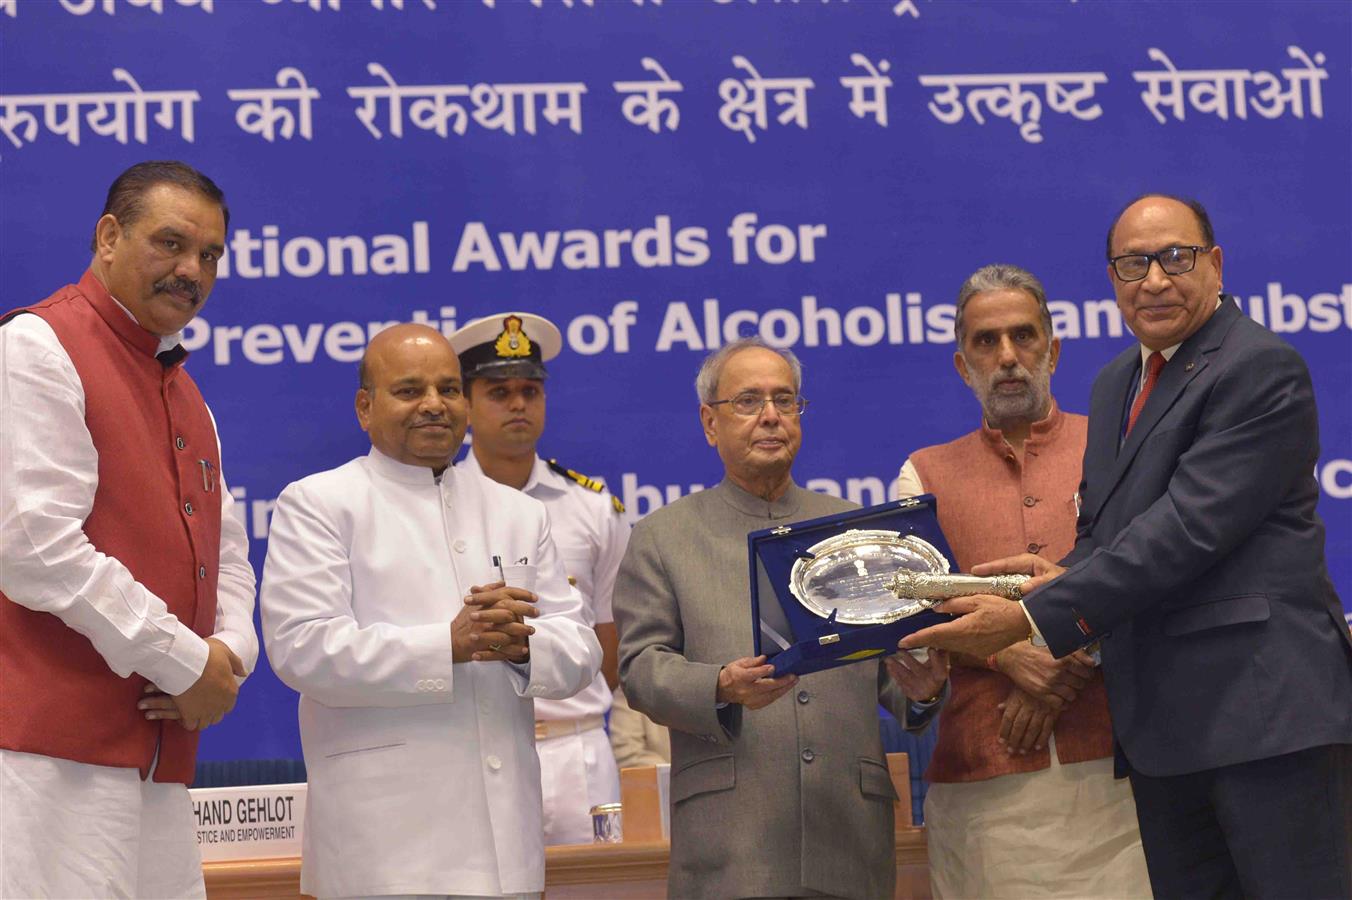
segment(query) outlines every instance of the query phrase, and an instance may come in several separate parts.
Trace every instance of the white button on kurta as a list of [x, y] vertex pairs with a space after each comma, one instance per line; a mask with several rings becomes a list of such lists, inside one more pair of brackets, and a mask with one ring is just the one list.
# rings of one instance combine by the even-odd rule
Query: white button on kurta
[[[611, 692], [600, 673], [582, 692], [563, 700], [539, 699], [535, 706], [536, 719], [556, 722], [589, 719], [597, 723], [592, 728], [553, 736], [536, 743], [540, 754], [545, 811], [546, 841], [550, 844], [590, 842], [592, 838], [591, 806], [619, 801], [618, 770], [601, 722], [612, 701]], [[522, 492], [546, 504], [554, 538], [568, 575], [577, 590], [593, 625], [612, 623], [611, 598], [615, 577], [626, 546], [630, 526], [615, 509], [609, 496], [586, 488], [555, 471], [538, 456]], [[472, 451], [458, 464], [456, 469], [482, 473]]]

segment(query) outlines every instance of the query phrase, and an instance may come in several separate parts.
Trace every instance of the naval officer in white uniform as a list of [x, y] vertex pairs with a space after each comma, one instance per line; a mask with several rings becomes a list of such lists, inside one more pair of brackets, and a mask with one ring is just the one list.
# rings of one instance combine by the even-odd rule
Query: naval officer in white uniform
[[423, 325], [398, 325], [372, 339], [363, 361], [355, 411], [373, 446], [368, 455], [294, 483], [281, 494], [274, 516], [262, 590], [263, 631], [269, 658], [281, 679], [301, 693], [299, 715], [309, 786], [304, 835], [301, 890], [322, 898], [389, 895], [530, 896], [543, 891], [544, 865], [539, 768], [534, 748], [533, 699], [568, 697], [592, 682], [602, 655], [551, 539], [548, 518], [541, 503], [474, 473], [449, 468], [465, 434], [467, 413], [458, 360], [442, 334]]
[[449, 338], [460, 359], [468, 402], [472, 448], [456, 468], [480, 473], [544, 502], [569, 580], [577, 589], [604, 653], [602, 670], [583, 691], [568, 699], [538, 699], [535, 704], [535, 735], [541, 767], [546, 845], [591, 842], [591, 807], [620, 801], [618, 771], [605, 728], [605, 717], [612, 704], [612, 691], [618, 684], [617, 635], [611, 610], [611, 593], [630, 532], [620, 503], [601, 484], [536, 453], [546, 419], [545, 363], [558, 355], [563, 342], [558, 328], [545, 318], [525, 312], [504, 312], [470, 322]]

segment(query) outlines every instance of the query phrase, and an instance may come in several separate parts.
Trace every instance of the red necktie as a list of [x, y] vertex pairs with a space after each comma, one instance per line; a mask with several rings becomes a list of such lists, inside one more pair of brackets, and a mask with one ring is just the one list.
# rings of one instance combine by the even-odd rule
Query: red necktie
[[1128, 436], [1134, 426], [1150, 394], [1153, 390], [1158, 380], [1160, 373], [1166, 362], [1161, 352], [1155, 350], [1147, 359], [1145, 380], [1130, 410], [1126, 433]]

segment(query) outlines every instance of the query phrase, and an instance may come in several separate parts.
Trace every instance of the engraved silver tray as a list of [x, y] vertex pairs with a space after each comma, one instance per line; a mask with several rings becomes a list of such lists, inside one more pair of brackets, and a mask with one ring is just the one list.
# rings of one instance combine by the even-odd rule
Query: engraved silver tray
[[835, 622], [854, 625], [885, 624], [917, 613], [934, 605], [936, 600], [924, 598], [899, 598], [891, 586], [900, 573], [947, 574], [951, 568], [949, 562], [937, 548], [921, 538], [892, 531], [854, 529], [835, 535], [810, 547], [811, 559], [800, 558], [794, 562], [790, 575], [790, 591], [803, 607], [825, 619], [836, 613]]

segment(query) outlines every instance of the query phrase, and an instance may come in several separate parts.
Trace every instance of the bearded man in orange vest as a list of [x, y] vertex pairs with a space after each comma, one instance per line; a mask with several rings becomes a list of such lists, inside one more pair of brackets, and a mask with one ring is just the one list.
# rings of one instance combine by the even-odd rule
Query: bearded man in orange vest
[[240, 679], [252, 669], [258, 650], [252, 619], [254, 584], [244, 529], [229, 511], [233, 501], [222, 479], [216, 424], [183, 363], [182, 331], [207, 300], [225, 244], [228, 211], [221, 191], [210, 179], [181, 162], [146, 162], [129, 168], [113, 184], [94, 232], [92, 261], [79, 282], [0, 319], [0, 795], [0, 896], [205, 896], [188, 785], [193, 779], [198, 733], [233, 709]]
[[[1022, 642], [985, 658], [959, 654], [952, 658], [951, 696], [941, 712], [938, 742], [926, 775], [930, 785], [924, 803], [934, 897], [1141, 897], [1151, 895], [1130, 786], [1113, 778], [1112, 734], [1103, 678], [1091, 656], [1081, 651], [1058, 660], [1045, 648]], [[1012, 265], [988, 265], [976, 271], [961, 287], [957, 300], [955, 368], [982, 406], [982, 426], [948, 443], [919, 449], [905, 462], [900, 475], [901, 496], [934, 493], [940, 524], [962, 572], [987, 560], [1026, 551], [1063, 556], [1075, 542], [1077, 492], [1086, 437], [1087, 418], [1060, 410], [1049, 388], [1060, 352], [1042, 283], [1030, 272]]]

